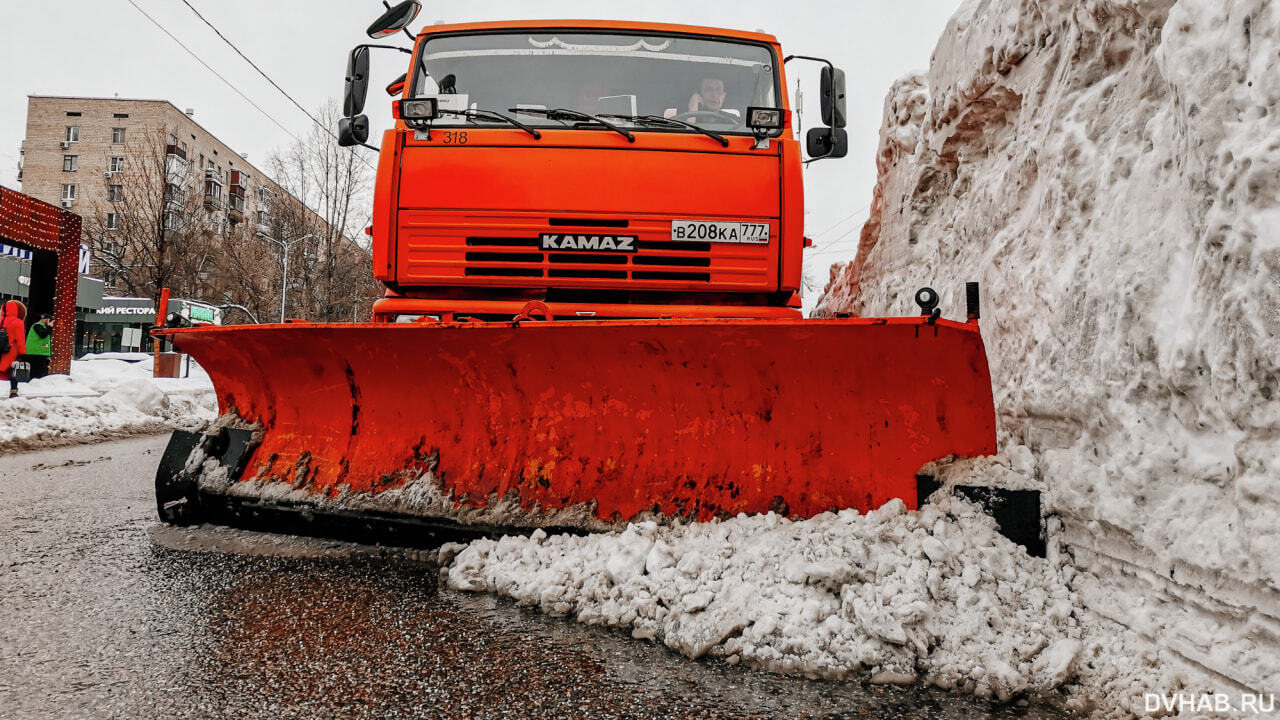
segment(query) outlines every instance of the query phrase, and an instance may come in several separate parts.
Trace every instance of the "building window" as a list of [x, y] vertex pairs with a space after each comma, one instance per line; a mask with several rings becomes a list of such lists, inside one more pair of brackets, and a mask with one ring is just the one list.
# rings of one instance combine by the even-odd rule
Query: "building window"
[[80, 130], [79, 126], [67, 126], [65, 140], [68, 142], [79, 142], [80, 134]]
[[125, 142], [125, 134], [126, 128], [122, 127], [112, 127], [112, 138], [111, 142], [114, 144], [120, 144]]
[[112, 184], [108, 186], [108, 201], [113, 202], [122, 202], [123, 198], [122, 185], [118, 184]]
[[124, 156], [110, 156], [108, 166], [108, 171], [114, 173], [124, 171]]
[[129, 118], [129, 113], [113, 113], [113, 117], [117, 119], [125, 119]]
[[62, 184], [62, 199], [65, 201], [74, 201], [76, 198], [76, 184]]
[[78, 170], [78, 155], [64, 155], [63, 172], [74, 172]]
[[106, 230], [119, 230], [119, 217], [117, 213], [111, 212], [113, 213], [107, 213], [106, 218]]

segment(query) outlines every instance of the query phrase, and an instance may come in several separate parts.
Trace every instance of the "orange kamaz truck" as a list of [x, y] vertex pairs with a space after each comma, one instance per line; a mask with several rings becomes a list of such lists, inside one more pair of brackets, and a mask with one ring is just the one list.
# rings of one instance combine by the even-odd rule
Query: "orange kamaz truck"
[[[637, 22], [511, 21], [424, 27], [405, 48], [391, 42], [417, 15], [416, 1], [390, 7], [349, 57], [341, 142], [378, 151], [371, 236], [374, 275], [387, 288], [369, 323], [269, 325], [162, 330], [211, 373], [223, 416], [206, 433], [176, 435], [156, 480], [160, 515], [169, 522], [225, 522], [327, 533], [339, 528], [386, 542], [431, 543], [443, 528], [480, 530], [543, 527], [603, 529], [644, 517], [712, 518], [771, 511], [799, 517], [842, 508], [870, 509], [896, 497], [915, 508], [919, 467], [944, 456], [989, 454], [995, 450], [994, 412], [974, 286], [969, 288], [964, 320], [943, 319], [933, 290], [916, 293], [920, 308], [892, 318], [802, 319], [799, 294], [804, 246], [802, 164], [845, 155], [843, 74], [822, 59], [786, 56], [774, 36], [754, 32]], [[396, 119], [372, 147], [366, 114], [371, 49], [406, 54], [406, 71], [373, 106]], [[787, 69], [804, 62], [819, 70], [822, 123], [800, 140], [787, 92]]]

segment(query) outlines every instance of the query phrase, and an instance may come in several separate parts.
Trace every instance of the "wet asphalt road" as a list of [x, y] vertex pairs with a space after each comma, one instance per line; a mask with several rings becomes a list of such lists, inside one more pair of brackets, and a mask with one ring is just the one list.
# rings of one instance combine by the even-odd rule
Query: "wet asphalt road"
[[[151, 492], [154, 470], [167, 438], [144, 438], [0, 457], [0, 718], [815, 718], [1065, 718], [1039, 703], [997, 706], [928, 689], [872, 686], [859, 681], [821, 682], [784, 677], [712, 661], [692, 661], [618, 632], [546, 617], [494, 598], [453, 592], [439, 587], [434, 569], [407, 556], [329, 543], [267, 536], [268, 551], [247, 551], [257, 536], [237, 531], [176, 531], [157, 524]], [[249, 540], [242, 552], [211, 551], [223, 536]]]

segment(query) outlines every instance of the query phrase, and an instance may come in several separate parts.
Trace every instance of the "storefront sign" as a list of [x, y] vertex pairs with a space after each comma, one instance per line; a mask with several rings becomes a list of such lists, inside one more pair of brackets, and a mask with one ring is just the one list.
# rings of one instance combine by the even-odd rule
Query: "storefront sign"
[[85, 321], [89, 323], [120, 324], [148, 324], [153, 322], [157, 311], [154, 301], [149, 298], [130, 298], [104, 297], [103, 306], [95, 312], [86, 315]]
[[117, 307], [108, 306], [100, 309], [97, 314], [106, 315], [119, 315], [121, 316], [128, 315], [153, 316], [157, 313], [154, 307]]

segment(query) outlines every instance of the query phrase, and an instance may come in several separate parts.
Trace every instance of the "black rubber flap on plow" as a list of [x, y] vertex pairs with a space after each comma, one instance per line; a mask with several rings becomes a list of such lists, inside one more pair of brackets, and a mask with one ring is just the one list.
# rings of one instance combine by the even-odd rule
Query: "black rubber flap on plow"
[[[988, 487], [957, 485], [952, 488], [954, 493], [981, 506], [986, 513], [995, 519], [999, 532], [1012, 541], [1024, 547], [1031, 557], [1046, 557], [1046, 543], [1041, 528], [1041, 515], [1040, 492], [1033, 490], [1012, 490]], [[917, 475], [917, 494], [918, 504], [924, 504], [929, 496], [943, 486], [931, 476]]]
[[186, 466], [192, 452], [198, 447], [202, 448], [206, 456], [217, 458], [220, 464], [228, 468], [231, 477], [237, 478], [243, 470], [252, 446], [252, 431], [223, 427], [216, 433], [208, 434], [178, 430], [174, 431], [161, 459], [156, 476], [156, 494], [158, 514], [161, 520], [178, 525], [192, 525], [204, 521], [198, 497], [197, 473], [187, 473]]

